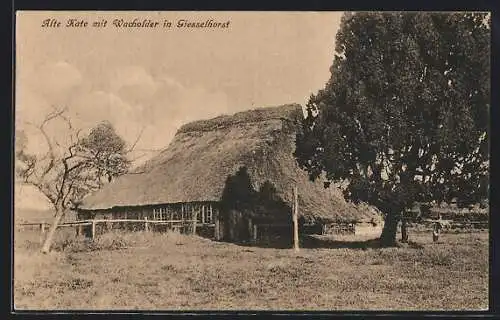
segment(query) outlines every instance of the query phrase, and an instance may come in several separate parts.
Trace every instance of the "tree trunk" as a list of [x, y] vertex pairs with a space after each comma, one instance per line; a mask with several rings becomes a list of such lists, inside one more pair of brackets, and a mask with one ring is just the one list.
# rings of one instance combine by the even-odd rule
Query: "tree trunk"
[[402, 218], [401, 231], [402, 235], [401, 242], [406, 243], [408, 243], [408, 237], [407, 222], [405, 218]]
[[388, 213], [385, 218], [384, 221], [384, 225], [380, 238], [380, 242], [381, 246], [385, 247], [396, 246], [397, 244], [396, 238], [397, 228], [400, 218], [399, 214], [392, 213]]
[[53, 239], [55, 232], [60, 221], [64, 215], [64, 209], [60, 207], [56, 208], [56, 214], [50, 228], [46, 238], [43, 245], [41, 252], [47, 254], [50, 250], [50, 249]]

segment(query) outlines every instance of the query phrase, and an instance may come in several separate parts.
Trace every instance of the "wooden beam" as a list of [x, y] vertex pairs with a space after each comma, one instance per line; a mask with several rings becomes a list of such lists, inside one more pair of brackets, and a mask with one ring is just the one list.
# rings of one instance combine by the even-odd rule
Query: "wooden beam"
[[[85, 224], [85, 222], [86, 222], [90, 225], [92, 221], [94, 221], [97, 223], [105, 222], [110, 223], [143, 223], [144, 219], [138, 220], [140, 219], [112, 219], [114, 220], [95, 219], [95, 220], [86, 221], [81, 223], [73, 223], [76, 224]], [[153, 223], [163, 224], [168, 223], [177, 223], [188, 222], [192, 222], [192, 220], [191, 219], [185, 220], [149, 220], [148, 218], [148, 223], [152, 224]], [[67, 223], [70, 224], [72, 223]], [[62, 224], [65, 225], [67, 224]]]
[[251, 236], [252, 236], [253, 230], [252, 219], [250, 218], [248, 218], [248, 231], [250, 235]]
[[197, 219], [198, 210], [196, 210], [193, 206], [193, 211], [192, 211], [194, 216], [192, 218], [193, 221], [192, 226], [192, 234], [195, 235], [196, 235]]
[[291, 226], [290, 223], [263, 223], [258, 225], [261, 227], [268, 228], [273, 228], [273, 227], [277, 228], [282, 227], [289, 227]]
[[96, 231], [96, 220], [94, 220], [92, 221], [91, 234], [91, 239], [94, 240], [96, 235], [95, 233]]

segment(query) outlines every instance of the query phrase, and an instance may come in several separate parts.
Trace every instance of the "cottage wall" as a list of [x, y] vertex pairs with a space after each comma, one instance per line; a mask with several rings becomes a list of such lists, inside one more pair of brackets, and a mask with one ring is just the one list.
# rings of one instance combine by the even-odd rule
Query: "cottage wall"
[[[171, 229], [188, 232], [192, 231], [193, 221], [196, 217], [197, 223], [196, 233], [205, 236], [214, 237], [215, 227], [214, 221], [218, 214], [218, 207], [217, 203], [208, 202], [204, 203], [187, 203], [156, 205], [122, 208], [114, 208], [111, 210], [95, 210], [89, 211], [80, 209], [77, 213], [78, 220], [88, 220], [92, 219], [103, 220], [116, 220], [120, 219], [137, 220], [143, 220], [145, 219], [157, 221], [165, 221], [165, 223], [159, 224], [150, 223], [148, 230], [153, 231], [166, 231]], [[109, 222], [99, 223], [96, 227], [96, 232], [101, 233], [117, 229], [133, 231], [145, 230], [146, 222]]]
[[351, 223], [324, 223], [323, 226], [322, 230], [322, 234], [355, 234], [355, 225]]
[[250, 230], [251, 221], [249, 217], [245, 216], [242, 212], [235, 210], [230, 210], [224, 217], [221, 222], [223, 233], [222, 238], [227, 241], [243, 241], [251, 239], [251, 234]]
[[374, 225], [370, 223], [361, 223], [355, 225], [355, 235], [370, 236], [378, 237], [381, 234], [383, 227], [382, 225]]
[[338, 235], [342, 234], [343, 235], [347, 234], [365, 236], [379, 236], [381, 233], [383, 228], [383, 224], [376, 224], [361, 222], [356, 223], [333, 223], [323, 224], [320, 234], [326, 235], [330, 234], [333, 235], [337, 234]]
[[249, 216], [249, 213], [241, 212], [237, 210], [230, 210], [227, 212], [222, 212], [218, 217], [220, 218], [216, 221], [215, 228], [216, 240], [221, 240], [233, 242], [243, 242], [260, 241], [270, 243], [279, 239], [291, 244], [292, 234], [293, 231], [291, 221], [288, 223], [282, 221], [278, 221]]

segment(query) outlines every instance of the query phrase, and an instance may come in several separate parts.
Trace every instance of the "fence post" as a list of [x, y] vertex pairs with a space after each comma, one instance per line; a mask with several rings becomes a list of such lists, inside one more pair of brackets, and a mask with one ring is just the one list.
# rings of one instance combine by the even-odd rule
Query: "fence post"
[[257, 224], [253, 224], [253, 241], [256, 242], [257, 240], [258, 230], [258, 226]]
[[92, 219], [91, 235], [91, 239], [94, 240], [96, 235], [95, 236], [96, 228], [96, 223], [95, 218], [93, 221]]
[[40, 226], [41, 233], [44, 233], [45, 231], [45, 223], [41, 223]]
[[148, 216], [144, 217], [145, 223], [145, 231], [148, 232], [149, 232], [149, 228], [148, 217], [146, 217]]
[[214, 236], [215, 240], [220, 240], [220, 223], [218, 217], [218, 215], [215, 220], [214, 232]]
[[193, 222], [192, 230], [192, 234], [195, 235], [196, 233], [197, 222], [195, 219]]

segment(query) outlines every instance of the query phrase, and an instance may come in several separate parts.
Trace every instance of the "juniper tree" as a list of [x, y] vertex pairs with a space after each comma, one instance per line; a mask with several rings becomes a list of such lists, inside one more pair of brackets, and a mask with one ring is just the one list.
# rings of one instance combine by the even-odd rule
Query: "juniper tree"
[[381, 245], [394, 245], [396, 241], [396, 230], [402, 212], [416, 201], [429, 203], [446, 201], [457, 198], [462, 206], [487, 198], [489, 183], [488, 174], [489, 162], [490, 52], [490, 16], [485, 13], [366, 13], [344, 14], [336, 40], [334, 61], [330, 69], [331, 77], [323, 89], [311, 96], [307, 104], [307, 116], [297, 137], [296, 157], [300, 166], [307, 170], [312, 180], [326, 175], [326, 188], [332, 182], [344, 181], [344, 194], [347, 198], [372, 204], [385, 213], [385, 224], [381, 236]]

